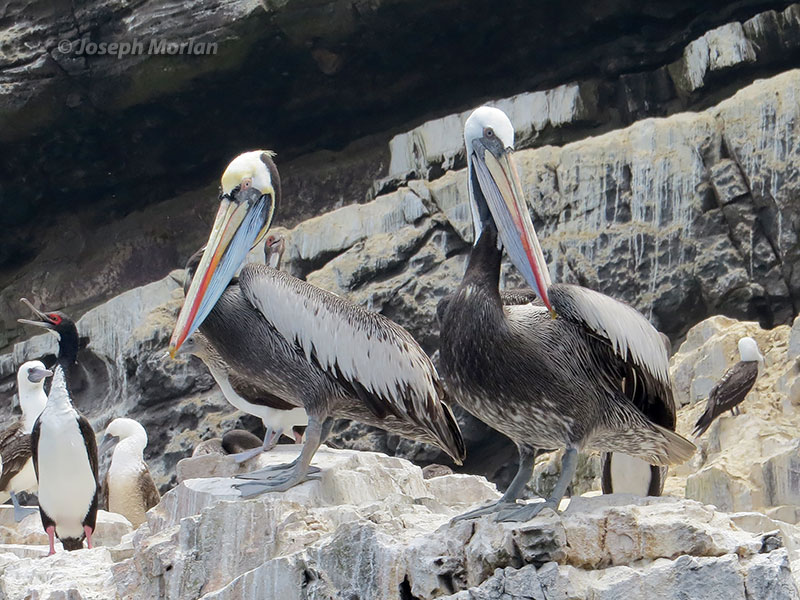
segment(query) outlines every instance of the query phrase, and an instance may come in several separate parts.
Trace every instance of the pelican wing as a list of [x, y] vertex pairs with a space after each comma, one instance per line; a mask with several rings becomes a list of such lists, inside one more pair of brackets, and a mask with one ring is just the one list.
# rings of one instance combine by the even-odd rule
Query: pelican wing
[[610, 377], [612, 385], [619, 385], [621, 392], [653, 423], [674, 431], [676, 424], [676, 410], [670, 381], [668, 355], [663, 341], [657, 330], [635, 309], [603, 294], [578, 286], [557, 283], [550, 288], [550, 299], [559, 318], [564, 318], [583, 326], [594, 337], [593, 351], [608, 369], [604, 372]]
[[390, 320], [280, 271], [259, 264], [247, 264], [240, 273], [240, 287], [247, 298], [286, 340], [295, 344], [309, 362], [318, 366], [335, 378], [359, 398], [380, 418], [390, 414], [428, 429], [455, 461], [460, 461], [465, 453], [463, 440], [453, 415], [443, 400], [444, 393], [432, 362], [408, 332]]
[[0, 490], [6, 490], [8, 487], [12, 478], [16, 476], [23, 468], [28, 459], [32, 457], [31, 448], [31, 435], [24, 433], [21, 421], [5, 429], [0, 435], [0, 452], [2, 456], [2, 476], [0, 476]]
[[629, 361], [651, 376], [670, 386], [668, 355], [658, 331], [635, 309], [608, 296], [583, 287], [565, 284], [555, 284], [550, 289], [551, 303], [559, 316], [583, 325], [595, 335], [607, 341], [622, 360]]

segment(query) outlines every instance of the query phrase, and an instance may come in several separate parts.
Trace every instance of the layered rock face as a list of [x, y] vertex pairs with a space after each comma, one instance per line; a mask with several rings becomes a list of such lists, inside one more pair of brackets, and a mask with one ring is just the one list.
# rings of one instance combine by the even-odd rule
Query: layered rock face
[[[710, 107], [758, 77], [771, 76], [796, 64], [800, 50], [797, 5], [765, 0], [635, 3], [610, 0], [576, 11], [567, 6], [523, 2], [462, 4], [448, 0], [362, 2], [353, 0], [266, 2], [205, 0], [132, 5], [98, 1], [74, 7], [69, 3], [29, 2], [11, 6], [0, 28], [4, 54], [0, 59], [0, 194], [5, 201], [0, 221], [6, 232], [0, 252], [0, 347], [26, 334], [16, 324], [19, 295], [78, 315], [119, 293], [165, 276], [204, 242], [216, 195], [218, 177], [228, 160], [242, 150], [265, 146], [278, 152], [286, 199], [276, 217], [288, 227], [338, 206], [364, 203], [374, 180], [378, 191], [412, 176], [431, 180], [462, 164], [458, 115], [484, 101], [504, 97], [518, 128], [518, 147], [561, 144], [626, 126], [639, 119]], [[130, 43], [136, 41], [218, 43], [217, 54], [200, 56], [141, 53], [80, 55], [57, 45]]]
[[733, 419], [729, 414], [721, 415], [699, 441], [699, 451], [690, 462], [674, 470], [674, 477], [667, 480], [667, 489], [675, 493], [685, 492], [686, 496], [728, 511], [759, 511], [792, 523], [800, 521], [800, 488], [796, 475], [800, 457], [800, 372], [798, 368], [800, 319], [792, 327], [782, 326], [766, 331], [753, 322], [736, 322], [724, 317], [714, 317], [696, 325], [671, 361], [677, 400], [687, 407], [680, 412], [678, 431], [688, 436], [705, 408], [705, 399], [711, 387], [738, 358], [737, 342], [743, 335], [755, 338], [765, 358], [765, 364], [753, 389], [741, 405], [742, 414]]
[[[627, 128], [559, 147], [549, 146], [516, 152], [521, 178], [555, 280], [578, 282], [633, 304], [673, 338], [710, 312], [759, 318], [764, 326], [791, 321], [798, 282], [794, 269], [798, 252], [797, 234], [800, 155], [798, 140], [800, 71], [791, 71], [753, 84], [709, 110], [641, 121]], [[285, 268], [310, 282], [380, 312], [407, 328], [429, 353], [435, 354], [439, 337], [434, 308], [441, 297], [459, 284], [471, 236], [464, 170], [452, 170], [433, 180], [413, 180], [366, 203], [346, 206], [302, 222], [291, 229], [275, 229], [286, 238]], [[127, 415], [142, 419], [151, 432], [150, 457], [158, 456], [157, 470], [166, 481], [176, 461], [199, 439], [217, 433], [221, 424], [234, 425], [224, 414], [225, 405], [203, 368], [196, 363], [178, 364], [165, 360], [163, 353], [181, 296], [182, 272], [162, 280], [133, 290], [83, 315], [78, 327], [93, 340], [81, 360], [87, 372], [85, 389], [76, 389], [78, 405], [100, 429], [114, 416]], [[465, 414], [460, 415], [471, 456], [466, 468], [503, 483], [513, 474], [514, 448]], [[396, 453], [423, 463], [447, 461], [436, 451], [377, 431], [338, 426], [331, 443]], [[54, 351], [53, 340], [43, 336], [16, 345], [12, 353], [0, 357], [0, 370], [7, 399], [12, 395], [14, 366]], [[458, 147], [461, 116], [439, 124], [442, 144]], [[518, 97], [505, 102], [510, 114], [531, 103]], [[521, 283], [513, 269], [504, 269], [505, 285]], [[252, 260], [261, 260], [263, 251], [255, 249]]]
[[[473, 505], [498, 498], [497, 492], [481, 477], [451, 474], [424, 480], [421, 469], [405, 461], [375, 453], [322, 449], [315, 460], [322, 469], [321, 478], [285, 492], [242, 501], [229, 478], [241, 468], [229, 457], [211, 455], [182, 461], [180, 471], [187, 477], [148, 513], [148, 521], [131, 536], [108, 540], [106, 546], [39, 560], [29, 559], [45, 546], [0, 546], [0, 589], [9, 600], [28, 597], [209, 599], [316, 598], [361, 598], [366, 600], [501, 599], [692, 599], [794, 600], [800, 597], [792, 569], [797, 562], [798, 529], [754, 513], [725, 514], [695, 501], [670, 498], [650, 499], [616, 496], [573, 499], [562, 516], [549, 511], [528, 523], [498, 524], [488, 518], [449, 525], [449, 519]], [[292, 458], [292, 449], [280, 449], [259, 459], [259, 467]]]

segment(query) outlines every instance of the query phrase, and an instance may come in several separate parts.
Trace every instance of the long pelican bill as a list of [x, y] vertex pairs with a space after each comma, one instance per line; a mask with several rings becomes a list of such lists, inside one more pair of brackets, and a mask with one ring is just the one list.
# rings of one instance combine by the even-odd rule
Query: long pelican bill
[[532, 223], [513, 159], [511, 149], [505, 149], [497, 156], [489, 149], [481, 144], [476, 144], [473, 153], [473, 163], [480, 187], [496, 226], [501, 241], [512, 262], [521, 273], [526, 281], [536, 292], [553, 316], [556, 316], [548, 297], [548, 288], [551, 282], [542, 250]]
[[237, 194], [235, 199], [223, 197], [205, 250], [192, 280], [170, 341], [169, 354], [173, 359], [182, 344], [202, 323], [211, 311], [251, 249], [263, 236], [271, 225], [275, 204], [272, 194], [263, 194], [254, 187]]

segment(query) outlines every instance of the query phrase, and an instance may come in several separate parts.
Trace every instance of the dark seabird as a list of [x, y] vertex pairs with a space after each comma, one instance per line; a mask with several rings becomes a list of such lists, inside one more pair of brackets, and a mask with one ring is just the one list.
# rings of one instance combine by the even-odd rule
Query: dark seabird
[[0, 434], [0, 455], [2, 459], [3, 469], [0, 479], [0, 501], [4, 502], [10, 497], [14, 506], [14, 515], [17, 522], [21, 521], [30, 511], [37, 512], [36, 508], [22, 509], [16, 495], [17, 491], [36, 492], [37, 482], [32, 459], [31, 442], [31, 434], [35, 421], [46, 405], [47, 396], [44, 390], [44, 380], [53, 374], [42, 362], [36, 360], [24, 363], [19, 369], [17, 375], [17, 388], [23, 417]]
[[202, 456], [208, 454], [231, 455], [262, 447], [262, 440], [255, 435], [248, 431], [240, 429], [234, 429], [224, 434], [222, 438], [213, 438], [205, 440], [197, 445], [193, 450], [192, 457]]
[[255, 151], [240, 155], [229, 164], [222, 177], [219, 209], [207, 246], [190, 286], [170, 342], [170, 354], [174, 354], [197, 327], [231, 369], [249, 381], [295, 407], [304, 407], [309, 417], [305, 443], [297, 461], [279, 468], [245, 476], [256, 480], [238, 486], [244, 495], [286, 490], [308, 479], [311, 459], [330, 430], [334, 418], [348, 418], [442, 448], [458, 464], [464, 459], [465, 447], [456, 421], [444, 399], [444, 392], [433, 364], [409, 333], [391, 320], [266, 265], [244, 264], [235, 284], [230, 281], [248, 253], [268, 231], [280, 196], [279, 175], [269, 152]]
[[751, 337], [742, 337], [737, 344], [741, 360], [730, 367], [710, 391], [705, 411], [695, 424], [694, 436], [698, 437], [704, 433], [718, 416], [729, 410], [734, 417], [739, 414], [738, 405], [743, 401], [754, 385], [757, 379], [759, 371], [759, 366], [765, 359], [760, 353], [756, 341]]
[[21, 322], [45, 327], [59, 336], [59, 352], [46, 405], [36, 421], [31, 436], [33, 462], [39, 485], [38, 493], [39, 509], [43, 526], [49, 537], [50, 555], [55, 553], [54, 541], [57, 536], [66, 550], [77, 550], [83, 548], [83, 538], [87, 540], [88, 547], [92, 548], [92, 534], [95, 529], [98, 499], [98, 455], [95, 435], [88, 421], [73, 406], [67, 382], [67, 371], [76, 360], [80, 342], [74, 322], [61, 312], [44, 313], [23, 300], [33, 311], [37, 320], [18, 319]]
[[113, 452], [111, 462], [102, 486], [101, 504], [107, 506], [109, 511], [122, 515], [136, 528], [146, 521], [146, 512], [160, 501], [160, 495], [142, 455], [148, 441], [147, 434], [143, 426], [135, 420], [128, 418], [116, 418], [107, 426], [99, 454], [104, 455], [113, 446]]
[[[483, 107], [473, 112], [465, 126], [469, 188], [475, 240], [462, 282], [442, 314], [440, 365], [451, 395], [470, 413], [510, 438], [518, 446], [520, 457], [519, 471], [501, 499], [493, 505], [467, 513], [462, 519], [498, 511], [500, 520], [528, 520], [545, 507], [556, 509], [575, 472], [578, 451], [622, 452], [659, 466], [686, 461], [695, 450], [694, 445], [647, 415], [669, 411], [673, 403], [666, 352], [657, 330], [639, 313], [624, 303], [577, 285], [551, 284], [545, 260], [534, 230], [513, 160], [514, 130], [506, 115], [498, 109]], [[517, 506], [516, 501], [531, 476], [536, 449], [565, 449], [560, 477], [546, 502]], [[542, 302], [504, 306], [498, 288], [503, 249]], [[648, 413], [641, 407], [653, 404]]]

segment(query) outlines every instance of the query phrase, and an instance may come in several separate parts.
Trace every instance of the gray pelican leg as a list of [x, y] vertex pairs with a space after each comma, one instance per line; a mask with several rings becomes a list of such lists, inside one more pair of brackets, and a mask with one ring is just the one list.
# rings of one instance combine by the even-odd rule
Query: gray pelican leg
[[264, 452], [268, 452], [274, 448], [282, 434], [282, 430], [275, 431], [272, 427], [268, 426], [266, 430], [262, 445], [261, 447], [254, 448], [232, 455], [236, 463], [242, 463]]
[[312, 471], [310, 464], [311, 460], [321, 444], [322, 436], [325, 430], [325, 423], [318, 417], [310, 415], [306, 434], [306, 441], [300, 454], [293, 467], [267, 473], [255, 480], [252, 479], [253, 472], [246, 478], [251, 480], [234, 485], [241, 493], [242, 497], [246, 498], [268, 492], [278, 492], [285, 491], [298, 484], [318, 477]]
[[499, 513], [496, 518], [497, 521], [505, 521], [520, 522], [530, 520], [545, 508], [550, 508], [556, 511], [560, 502], [573, 478], [577, 465], [578, 454], [576, 448], [568, 448], [565, 453], [562, 459], [562, 464], [561, 473], [553, 491], [549, 498], [545, 502], [533, 503], [505, 510]]
[[[298, 456], [295, 460], [289, 463], [265, 467], [249, 473], [238, 475], [237, 478], [244, 479], [260, 480], [269, 474], [290, 469], [295, 468], [302, 456]], [[334, 421], [333, 419], [326, 419], [322, 426], [322, 430], [320, 436], [320, 445], [326, 441], [331, 432]], [[309, 474], [319, 473], [320, 469], [314, 466], [309, 466], [308, 471]]]
[[32, 507], [22, 507], [19, 503], [19, 501], [15, 493], [11, 490], [10, 495], [14, 509], [14, 518], [17, 523], [21, 522], [26, 516], [39, 512], [38, 508]]
[[505, 510], [516, 506], [516, 500], [521, 494], [525, 486], [531, 478], [537, 452], [536, 449], [524, 446], [518, 447], [519, 455], [519, 466], [516, 474], [506, 491], [500, 499], [495, 502], [483, 507], [468, 512], [453, 518], [450, 522], [455, 523], [459, 521], [471, 519]]

